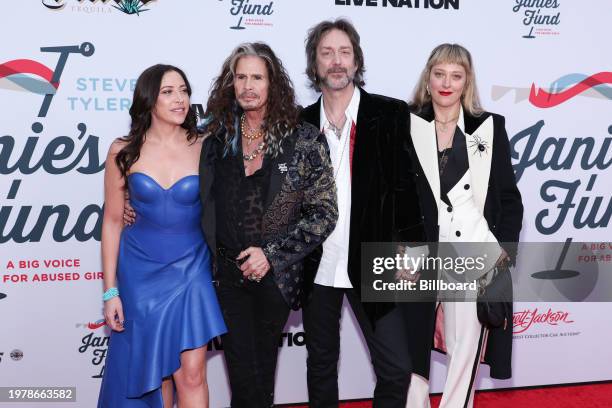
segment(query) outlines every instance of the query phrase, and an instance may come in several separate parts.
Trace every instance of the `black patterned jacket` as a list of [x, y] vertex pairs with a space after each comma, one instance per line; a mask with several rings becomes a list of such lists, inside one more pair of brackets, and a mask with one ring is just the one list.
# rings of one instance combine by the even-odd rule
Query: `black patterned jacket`
[[[303, 259], [329, 236], [335, 227], [338, 215], [336, 191], [332, 166], [325, 137], [313, 125], [302, 123], [282, 141], [282, 151], [274, 158], [269, 157], [271, 171], [269, 188], [265, 200], [262, 226], [263, 250], [271, 266], [274, 280], [285, 300], [292, 309], [297, 309], [301, 306], [303, 277]], [[204, 141], [200, 161], [200, 192], [203, 209], [202, 222], [203, 231], [212, 254], [216, 257], [216, 232], [215, 199], [212, 189], [215, 173], [215, 160], [222, 160], [223, 134], [209, 135]]]

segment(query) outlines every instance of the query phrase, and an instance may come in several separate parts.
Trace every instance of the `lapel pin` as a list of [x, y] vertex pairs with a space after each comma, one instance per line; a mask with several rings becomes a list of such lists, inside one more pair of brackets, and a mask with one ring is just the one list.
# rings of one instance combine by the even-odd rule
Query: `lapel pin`
[[280, 163], [279, 165], [278, 163], [278, 168], [281, 173], [287, 172], [287, 167], [286, 163]]
[[474, 154], [478, 153], [481, 157], [484, 152], [486, 154], [488, 151], [488, 143], [476, 134], [475, 134], [471, 136], [472, 140], [470, 140], [470, 143], [469, 147], [473, 150], [472, 154]]

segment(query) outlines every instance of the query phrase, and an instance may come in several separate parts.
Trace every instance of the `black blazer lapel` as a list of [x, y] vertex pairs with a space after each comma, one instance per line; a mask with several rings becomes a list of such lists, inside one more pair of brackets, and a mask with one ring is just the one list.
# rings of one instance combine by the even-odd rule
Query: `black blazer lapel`
[[354, 288], [359, 291], [361, 283], [360, 268], [351, 266], [351, 260], [357, 259], [361, 249], [362, 237], [362, 231], [364, 227], [364, 218], [367, 214], [369, 195], [376, 190], [372, 184], [378, 173], [376, 166], [379, 155], [379, 148], [377, 143], [379, 134], [379, 108], [372, 100], [368, 93], [361, 89], [361, 93], [358, 111], [352, 162], [351, 181], [350, 237], [349, 244], [349, 277]]
[[[469, 166], [472, 177], [472, 183], [474, 199], [479, 209], [484, 212], [484, 208], [488, 192], [488, 187], [490, 183], [491, 169], [493, 168], [492, 157], [492, 152], [496, 147], [493, 142], [494, 138], [494, 127], [492, 115], [486, 112], [476, 118], [463, 110], [466, 144], [464, 148], [469, 161]], [[479, 151], [479, 145], [486, 146], [484, 151]]]
[[[414, 114], [429, 122], [433, 121], [435, 117], [435, 114], [433, 110], [433, 106], [431, 103], [424, 105], [421, 110], [417, 111], [414, 111]], [[412, 107], [411, 110], [413, 110]]]
[[478, 128], [490, 115], [487, 112], [479, 116], [474, 116], [470, 114], [464, 109], [463, 111], [464, 125], [465, 129], [464, 129], [467, 134], [473, 134]]
[[358, 230], [363, 209], [362, 204], [367, 202], [368, 188], [372, 176], [375, 172], [373, 168], [376, 164], [373, 159], [377, 157], [378, 148], [376, 144], [379, 124], [379, 110], [377, 105], [373, 103], [372, 99], [366, 91], [360, 88], [360, 102], [358, 110], [352, 162], [351, 191], [351, 231]]
[[315, 103], [310, 105], [305, 108], [303, 108], [300, 115], [302, 120], [313, 125], [318, 129], [321, 130], [320, 125], [320, 112], [321, 96]]

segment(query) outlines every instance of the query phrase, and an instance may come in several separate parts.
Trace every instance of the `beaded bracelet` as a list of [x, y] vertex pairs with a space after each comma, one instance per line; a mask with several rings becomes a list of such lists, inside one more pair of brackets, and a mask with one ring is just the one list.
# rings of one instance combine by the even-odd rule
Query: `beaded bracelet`
[[117, 296], [119, 296], [119, 292], [117, 288], [115, 287], [111, 287], [113, 288], [109, 288], [103, 295], [103, 301], [105, 301], [105, 302]]

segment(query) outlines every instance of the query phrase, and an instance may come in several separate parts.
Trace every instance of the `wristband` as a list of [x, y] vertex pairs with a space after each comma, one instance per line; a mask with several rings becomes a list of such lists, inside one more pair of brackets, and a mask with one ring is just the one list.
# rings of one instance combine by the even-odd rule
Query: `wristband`
[[109, 288], [103, 295], [103, 301], [105, 301], [105, 302], [115, 297], [119, 296], [119, 292], [117, 288], [115, 287], [111, 287], [113, 288]]

